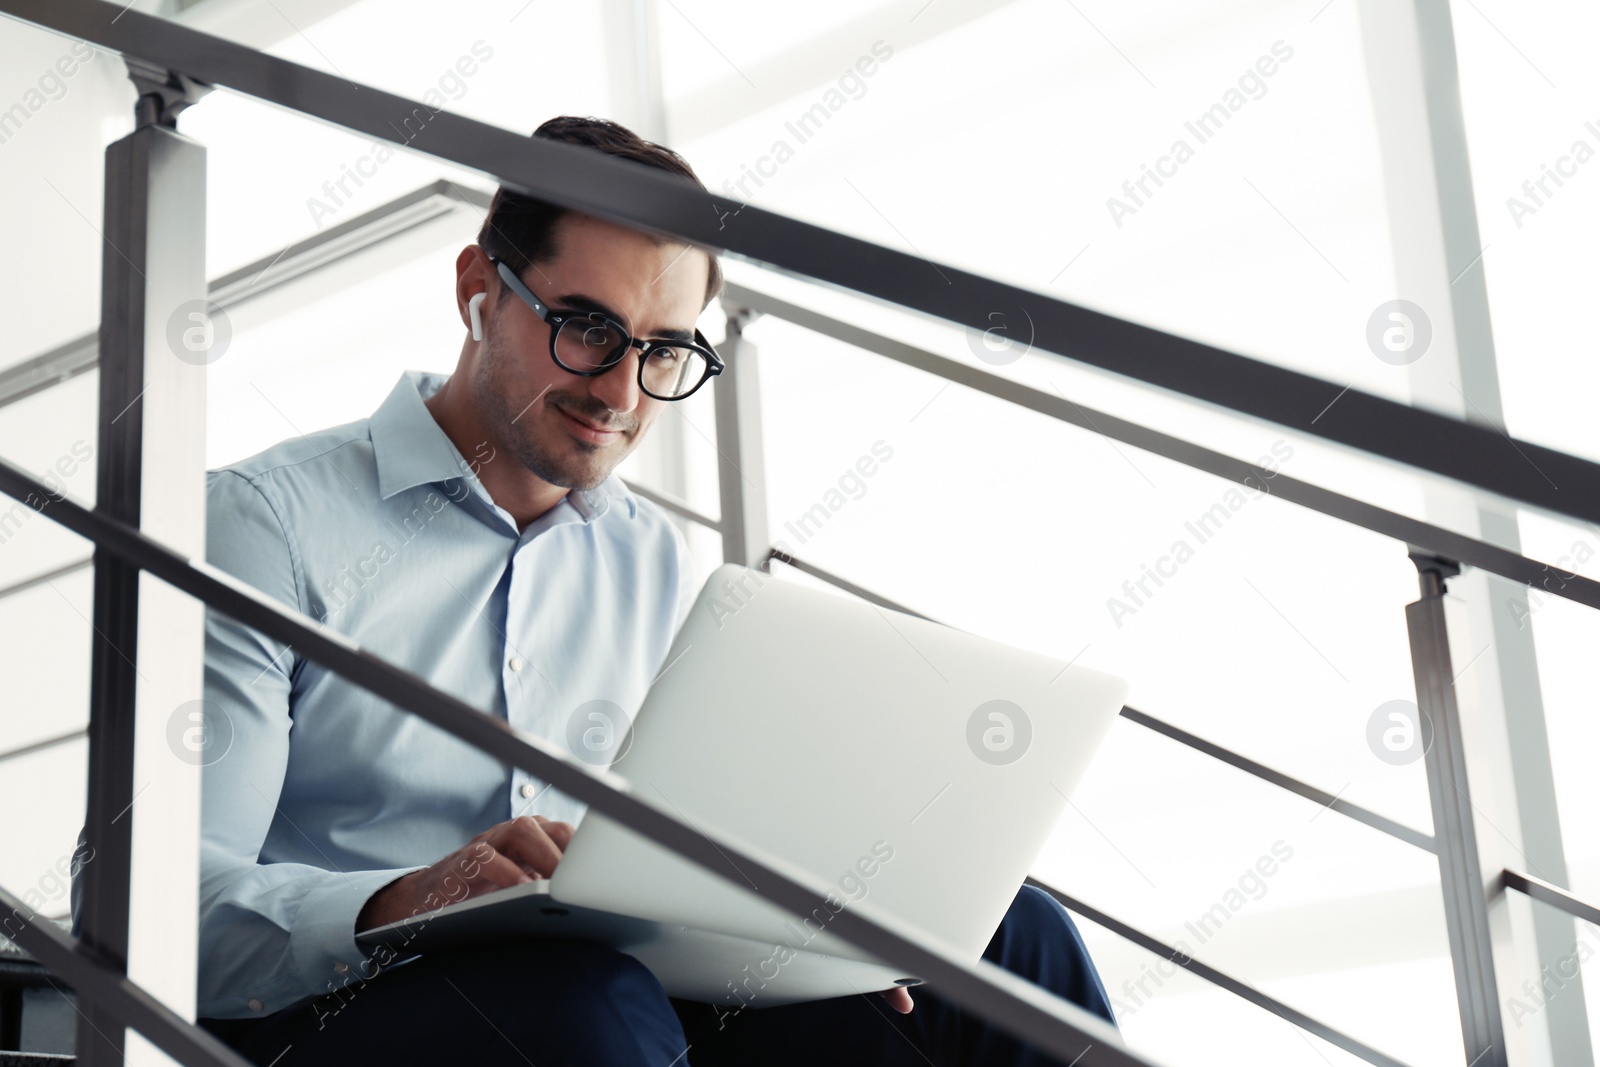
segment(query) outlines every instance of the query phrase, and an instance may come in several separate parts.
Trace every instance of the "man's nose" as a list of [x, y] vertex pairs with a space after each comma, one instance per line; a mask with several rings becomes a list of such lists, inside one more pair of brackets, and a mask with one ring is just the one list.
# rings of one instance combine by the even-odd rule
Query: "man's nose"
[[589, 379], [589, 392], [615, 412], [632, 412], [638, 404], [641, 395], [638, 383], [638, 366], [639, 352], [631, 348], [620, 362], [603, 373]]

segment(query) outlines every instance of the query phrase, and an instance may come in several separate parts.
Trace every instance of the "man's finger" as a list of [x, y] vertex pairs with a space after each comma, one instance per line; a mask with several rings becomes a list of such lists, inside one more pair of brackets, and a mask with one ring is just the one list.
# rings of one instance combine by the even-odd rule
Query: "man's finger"
[[569, 845], [575, 830], [571, 825], [566, 823], [541, 819], [540, 824], [543, 830], [564, 853]]
[[880, 995], [888, 1002], [889, 1006], [899, 1013], [908, 1014], [913, 1010], [914, 1005], [909, 990], [903, 987], [897, 987], [892, 989], [883, 991]]
[[467, 894], [471, 896], [532, 881], [535, 876], [530, 876], [521, 866], [508, 856], [492, 848], [488, 859], [477, 859], [478, 869]]
[[555, 870], [561, 856], [561, 849], [533, 818], [525, 816], [502, 825], [503, 829], [492, 842], [499, 852], [525, 867], [533, 869], [546, 877]]

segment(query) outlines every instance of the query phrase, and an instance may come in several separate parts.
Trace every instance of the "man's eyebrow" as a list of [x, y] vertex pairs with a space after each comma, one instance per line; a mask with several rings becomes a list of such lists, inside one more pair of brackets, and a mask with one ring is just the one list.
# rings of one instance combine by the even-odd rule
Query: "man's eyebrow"
[[[620, 323], [624, 321], [623, 317], [601, 301], [584, 294], [574, 293], [563, 295], [557, 298], [557, 304], [562, 307], [580, 312], [598, 312]], [[650, 339], [659, 339], [681, 341], [694, 341], [694, 333], [693, 329], [665, 329], [648, 335]]]

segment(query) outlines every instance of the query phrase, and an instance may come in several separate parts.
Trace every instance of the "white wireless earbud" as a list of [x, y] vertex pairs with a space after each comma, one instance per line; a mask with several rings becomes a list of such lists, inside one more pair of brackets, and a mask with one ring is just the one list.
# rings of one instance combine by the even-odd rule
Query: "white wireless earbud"
[[484, 337], [480, 310], [480, 306], [487, 296], [486, 292], [481, 292], [470, 298], [468, 308], [472, 340], [482, 341]]

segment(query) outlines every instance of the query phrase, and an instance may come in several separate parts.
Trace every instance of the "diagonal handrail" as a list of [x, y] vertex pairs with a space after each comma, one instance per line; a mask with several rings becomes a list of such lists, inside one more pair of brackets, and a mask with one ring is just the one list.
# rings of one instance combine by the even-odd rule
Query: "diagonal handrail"
[[1078, 403], [1061, 393], [1052, 394], [1013, 379], [883, 335], [744, 286], [729, 283], [723, 300], [728, 307], [753, 310], [996, 398], [1202, 471], [1427, 551], [1438, 556], [1479, 568], [1551, 595], [1600, 609], [1600, 582], [1501, 547], [1284, 474], [1267, 470], [1227, 454]]
[[1065, 907], [1150, 952], [1242, 999], [1378, 1067], [1407, 1067], [1403, 1063], [1324, 1022], [1232, 976], [1189, 955], [1180, 948], [1168, 944], [1035, 877], [1029, 876], [1026, 883], [1048, 893]]
[[96, 958], [86, 946], [47, 921], [37, 921], [37, 915], [22, 901], [0, 887], [0, 933], [22, 947], [49, 972], [71, 985], [80, 997], [100, 1004], [185, 1067], [250, 1067], [249, 1062], [217, 1038], [185, 1020], [123, 974]]
[[1542, 510], [1600, 523], [1600, 464], [1515, 438], [1498, 429], [1415, 408], [912, 255], [706, 192], [674, 176], [577, 146], [524, 136], [287, 61], [177, 24], [98, 0], [0, 0], [1, 13], [383, 140], [498, 177], [502, 183], [559, 205], [733, 253], [977, 330], [991, 328], [996, 313], [1030, 325], [1034, 347], [1187, 397], [1414, 467]]
[[[269, 598], [218, 568], [186, 559], [132, 527], [85, 508], [0, 459], [0, 491], [19, 500], [41, 500], [40, 514], [88, 539], [107, 552], [297, 651], [376, 695], [450, 733], [493, 758], [531, 774], [727, 881], [747, 883], [763, 898], [800, 916], [822, 907], [831, 887], [820, 879], [718, 834], [714, 837], [632, 791], [625, 779], [577, 760], [537, 736], [524, 734], [356, 644], [345, 636]], [[1084, 1067], [1157, 1067], [1156, 1062], [1123, 1046], [1117, 1032], [1100, 1018], [985, 960], [970, 965], [938, 945], [925, 944], [916, 928], [890, 915], [870, 917], [850, 908], [832, 914], [832, 928], [849, 942], [933, 984], [944, 997], [1036, 1047], [1077, 1056]]]
[[1433, 836], [1316, 787], [1132, 707], [1123, 707], [1121, 716], [1167, 738], [1319, 805], [1326, 810], [1333, 810], [1396, 839], [1435, 854], [1440, 848]]

